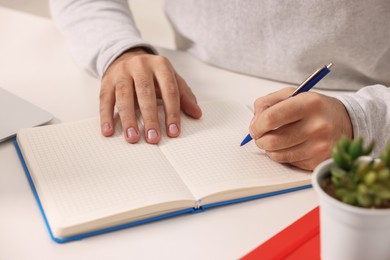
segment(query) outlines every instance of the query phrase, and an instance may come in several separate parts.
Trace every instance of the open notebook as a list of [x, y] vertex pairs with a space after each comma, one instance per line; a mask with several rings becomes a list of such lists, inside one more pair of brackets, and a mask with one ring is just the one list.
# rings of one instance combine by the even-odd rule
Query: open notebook
[[15, 144], [53, 239], [58, 242], [65, 242], [179, 214], [201, 211], [207, 208], [276, 194], [308, 187], [310, 183], [310, 173], [273, 162], [252, 142], [240, 148], [241, 139], [247, 135], [248, 125], [252, 117], [252, 112], [244, 105], [232, 102], [208, 102], [201, 104], [203, 115], [199, 121], [183, 116], [182, 121], [182, 134], [177, 138], [163, 138], [158, 145], [151, 145], [142, 140], [136, 144], [129, 144], [125, 142], [119, 123], [117, 123], [116, 134], [108, 138], [101, 136], [99, 118], [94, 118], [75, 122], [25, 129], [18, 132]]

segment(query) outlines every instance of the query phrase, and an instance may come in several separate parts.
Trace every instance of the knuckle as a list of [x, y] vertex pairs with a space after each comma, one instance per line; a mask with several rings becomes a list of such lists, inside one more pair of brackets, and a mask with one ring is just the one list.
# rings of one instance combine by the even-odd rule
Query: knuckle
[[169, 58], [163, 57], [165, 56], [156, 55], [154, 56], [153, 57], [155, 61], [155, 62], [159, 64], [159, 66], [162, 66], [169, 69], [170, 71], [171, 69], [171, 64], [168, 59]]
[[318, 109], [324, 106], [324, 102], [320, 94], [313, 92], [309, 93], [305, 93], [306, 95], [307, 104], [308, 108], [306, 109]]
[[110, 110], [109, 109], [107, 106], [101, 105], [99, 107], [99, 113], [102, 114]]
[[102, 79], [101, 84], [101, 88], [107, 88], [110, 84], [111, 86], [111, 77], [107, 74], [105, 74]]
[[325, 138], [329, 136], [331, 136], [334, 131], [334, 125], [324, 120], [318, 120], [314, 125], [312, 131], [318, 136]]
[[272, 158], [272, 160], [277, 162], [282, 163], [284, 162], [282, 157], [279, 153], [275, 152], [266, 152], [266, 153], [271, 160]]
[[267, 145], [271, 150], [275, 149], [278, 145], [280, 141], [278, 137], [276, 136], [271, 136], [273, 135], [269, 136], [267, 141]]
[[274, 120], [274, 116], [273, 114], [268, 112], [264, 112], [262, 115], [262, 119], [261, 121], [265, 128], [268, 129], [272, 128]]
[[120, 99], [127, 98], [129, 96], [130, 92], [130, 88], [129, 83], [123, 80], [121, 80], [116, 83], [116, 93], [118, 98]]
[[280, 163], [290, 163], [296, 161], [296, 157], [293, 153], [285, 152], [267, 152], [268, 156], [273, 160]]
[[254, 139], [256, 146], [261, 149], [266, 151], [270, 149], [266, 149], [266, 146], [265, 148], [263, 138], [257, 138], [259, 139]]
[[119, 113], [122, 114], [124, 112], [126, 112], [130, 110], [130, 106], [125, 104], [126, 103], [118, 103], [116, 106]]
[[101, 88], [99, 95], [99, 99], [101, 103], [105, 103], [110, 100], [111, 92], [112, 91], [110, 91], [105, 88]]
[[323, 134], [327, 136], [331, 135], [331, 134], [334, 130], [334, 125], [331, 124], [327, 122], [322, 122], [322, 123], [319, 127], [320, 130]]
[[165, 86], [165, 91], [167, 95], [172, 96], [176, 96], [178, 95], [178, 91], [174, 83], [172, 81], [168, 83]]
[[255, 110], [256, 110], [263, 107], [264, 105], [263, 99], [261, 98], [259, 98], [255, 100], [253, 105]]
[[148, 55], [138, 55], [131, 57], [129, 60], [130, 63], [131, 61], [131, 65], [137, 67], [142, 67], [146, 66], [146, 65], [148, 61]]
[[288, 163], [294, 162], [295, 161], [295, 157], [294, 154], [290, 153], [283, 153], [281, 156], [281, 162]]
[[265, 150], [270, 151], [274, 151], [278, 145], [279, 142], [277, 136], [267, 135], [263, 137], [256, 140], [259, 147], [260, 147]]
[[143, 117], [146, 118], [150, 118], [151, 116], [152, 111], [155, 109], [155, 106], [151, 104], [147, 103], [142, 103], [140, 104], [139, 105], [140, 109], [144, 115]]
[[144, 79], [142, 79], [138, 81], [136, 87], [137, 91], [137, 95], [145, 97], [150, 97], [154, 96], [155, 92], [154, 88], [152, 87], [151, 82], [148, 81]]
[[143, 122], [145, 126], [152, 127], [156, 124], [156, 121], [151, 117], [143, 117]]
[[176, 122], [180, 120], [180, 113], [178, 112], [169, 112], [171, 113], [167, 114], [167, 118], [171, 119], [169, 120], [175, 122]]

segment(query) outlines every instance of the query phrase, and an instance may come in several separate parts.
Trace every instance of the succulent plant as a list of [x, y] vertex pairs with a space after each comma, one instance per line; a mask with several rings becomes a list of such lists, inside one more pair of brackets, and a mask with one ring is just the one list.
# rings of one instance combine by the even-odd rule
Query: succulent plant
[[379, 158], [366, 160], [359, 159], [359, 157], [370, 154], [374, 146], [373, 142], [364, 148], [362, 136], [352, 140], [342, 137], [333, 150], [332, 157], [334, 161], [334, 165], [330, 171], [330, 179], [326, 180], [322, 185], [326, 192], [342, 202], [356, 206], [367, 208], [390, 208], [390, 145], [389, 143]]

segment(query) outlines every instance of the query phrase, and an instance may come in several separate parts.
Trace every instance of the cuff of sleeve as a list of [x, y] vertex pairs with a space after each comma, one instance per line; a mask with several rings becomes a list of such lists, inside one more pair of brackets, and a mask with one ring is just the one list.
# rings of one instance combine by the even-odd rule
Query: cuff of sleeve
[[130, 49], [139, 47], [143, 48], [149, 53], [154, 54], [158, 54], [158, 51], [153, 46], [142, 41], [141, 40], [136, 42], [130, 42], [127, 40], [122, 40], [124, 41], [119, 41], [109, 47], [102, 50], [97, 60], [97, 72], [100, 78], [102, 78], [109, 65], [122, 54]]
[[343, 104], [347, 110], [352, 123], [353, 131], [353, 137], [361, 136], [363, 137], [367, 145], [373, 138], [372, 134], [369, 130], [370, 121], [368, 123], [369, 117], [366, 117], [364, 109], [361, 105], [363, 101], [356, 95], [352, 96], [352, 94], [346, 94], [339, 97], [338, 98]]

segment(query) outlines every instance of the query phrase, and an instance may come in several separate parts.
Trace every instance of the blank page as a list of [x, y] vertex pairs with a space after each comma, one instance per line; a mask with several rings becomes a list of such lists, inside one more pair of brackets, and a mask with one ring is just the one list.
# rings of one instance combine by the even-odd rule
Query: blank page
[[240, 143], [248, 133], [248, 126], [254, 114], [244, 105], [233, 102], [208, 102], [201, 104], [203, 115], [199, 121], [186, 117], [182, 119], [182, 133], [178, 139], [164, 139], [160, 145], [161, 149], [197, 199], [216, 193], [231, 189], [240, 189], [257, 186], [288, 184], [296, 182], [310, 183], [310, 174], [285, 165], [282, 165], [271, 160], [256, 146], [254, 140], [244, 146], [240, 147]]
[[[76, 225], [143, 207], [168, 201], [183, 200], [193, 201], [193, 197], [157, 146], [148, 144], [141, 140], [138, 144], [130, 144], [125, 141], [118, 123], [115, 136], [107, 138], [100, 135], [100, 121], [96, 118], [75, 122], [22, 130], [18, 132], [17, 138], [35, 186], [50, 224], [55, 232], [55, 228]], [[193, 206], [193, 202], [187, 203], [187, 208]]]

